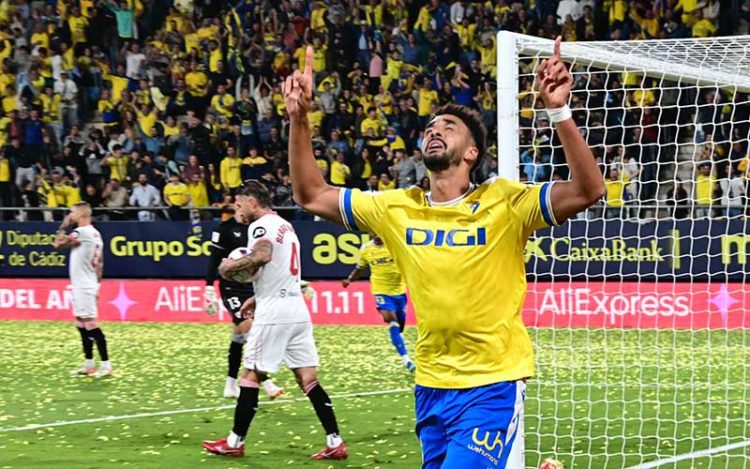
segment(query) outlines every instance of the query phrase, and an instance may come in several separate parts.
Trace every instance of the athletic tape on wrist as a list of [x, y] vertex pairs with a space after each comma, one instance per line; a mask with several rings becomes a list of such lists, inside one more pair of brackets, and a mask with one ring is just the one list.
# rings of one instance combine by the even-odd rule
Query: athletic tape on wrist
[[570, 108], [567, 104], [562, 107], [551, 109], [545, 109], [551, 123], [558, 123], [566, 120], [572, 118], [572, 113]]

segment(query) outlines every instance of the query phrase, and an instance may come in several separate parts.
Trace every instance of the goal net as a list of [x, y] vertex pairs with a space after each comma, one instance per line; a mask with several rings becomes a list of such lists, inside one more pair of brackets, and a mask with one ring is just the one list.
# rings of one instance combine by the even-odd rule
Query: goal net
[[[523, 315], [537, 350], [537, 375], [528, 385], [526, 415], [526, 467], [537, 468], [548, 456], [561, 460], [567, 468], [750, 468], [750, 296], [743, 284], [748, 278], [747, 250], [750, 240], [747, 218], [748, 173], [748, 140], [750, 129], [750, 38], [744, 37], [706, 39], [564, 43], [561, 52], [575, 79], [570, 105], [579, 128], [592, 149], [605, 178], [607, 195], [598, 205], [561, 226], [538, 233], [527, 246], [528, 293]], [[562, 148], [549, 123], [541, 100], [534, 91], [536, 65], [552, 53], [553, 41], [503, 32], [498, 35], [498, 174], [536, 183], [570, 178]]]

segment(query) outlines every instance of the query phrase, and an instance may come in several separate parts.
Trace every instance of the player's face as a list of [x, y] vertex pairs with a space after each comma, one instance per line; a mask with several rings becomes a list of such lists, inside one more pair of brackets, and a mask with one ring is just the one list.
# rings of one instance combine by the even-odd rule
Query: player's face
[[236, 221], [241, 224], [249, 224], [248, 218], [245, 214], [238, 210], [236, 210], [234, 216]]
[[469, 130], [461, 120], [451, 115], [436, 116], [426, 127], [422, 148], [425, 166], [431, 171], [443, 171], [455, 166], [460, 165], [471, 145]]
[[253, 196], [239, 195], [235, 197], [236, 211], [236, 215], [245, 219], [245, 223], [251, 223], [259, 217], [259, 205]]

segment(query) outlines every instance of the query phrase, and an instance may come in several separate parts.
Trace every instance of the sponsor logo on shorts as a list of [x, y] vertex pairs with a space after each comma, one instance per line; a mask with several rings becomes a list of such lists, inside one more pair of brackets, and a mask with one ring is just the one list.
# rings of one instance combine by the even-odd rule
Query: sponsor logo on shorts
[[489, 460], [493, 465], [497, 465], [503, 450], [504, 444], [501, 431], [491, 432], [481, 430], [477, 427], [475, 427], [472, 434], [472, 438], [473, 444], [468, 444], [467, 448], [472, 451], [483, 456]]

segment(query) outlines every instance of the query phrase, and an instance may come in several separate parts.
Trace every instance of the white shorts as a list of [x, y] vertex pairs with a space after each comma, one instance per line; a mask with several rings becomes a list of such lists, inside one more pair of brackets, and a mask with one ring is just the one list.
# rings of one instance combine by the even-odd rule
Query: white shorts
[[313, 327], [311, 322], [277, 324], [267, 324], [253, 325], [249, 333], [247, 341], [247, 351], [244, 361], [244, 367], [248, 369], [268, 373], [274, 373], [278, 371], [282, 361], [290, 369], [319, 366], [319, 360], [313, 334]]
[[99, 288], [74, 289], [72, 290], [73, 308], [73, 312], [74, 316], [82, 318], [89, 318], [93, 319], [97, 318], [98, 312], [98, 304]]

